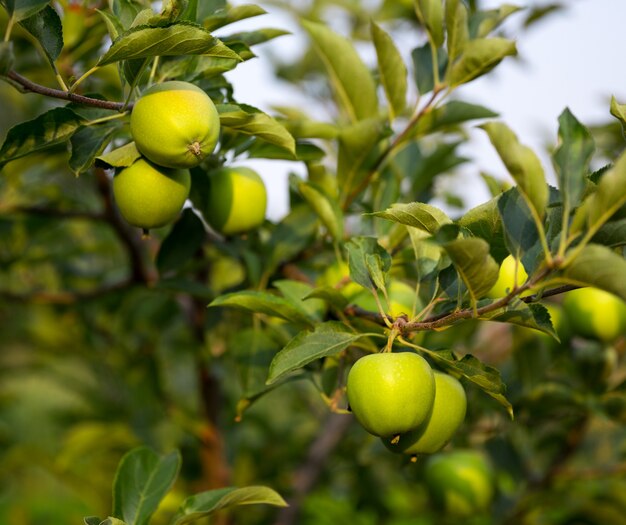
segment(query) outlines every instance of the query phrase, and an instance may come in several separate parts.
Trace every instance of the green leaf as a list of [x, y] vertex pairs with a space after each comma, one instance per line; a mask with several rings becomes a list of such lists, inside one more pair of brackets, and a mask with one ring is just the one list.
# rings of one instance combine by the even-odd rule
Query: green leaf
[[178, 270], [200, 249], [206, 237], [206, 232], [201, 220], [197, 216], [191, 209], [186, 208], [165, 239], [163, 240], [156, 258], [156, 264], [160, 274]]
[[415, 137], [421, 136], [445, 129], [472, 120], [497, 117], [498, 114], [482, 106], [476, 105], [461, 101], [452, 101], [425, 113], [414, 128], [411, 135]]
[[468, 290], [474, 303], [491, 289], [497, 280], [499, 272], [499, 267], [490, 254], [490, 247], [488, 243], [482, 239], [478, 238], [467, 238], [463, 239], [458, 239], [442, 244], [453, 263], [458, 273]]
[[267, 292], [255, 291], [241, 291], [223, 295], [218, 297], [209, 304], [209, 307], [230, 307], [253, 313], [262, 313], [269, 316], [281, 318], [302, 325], [311, 326], [314, 321], [300, 305], [282, 297]]
[[379, 212], [375, 212], [370, 215], [420, 229], [431, 234], [435, 234], [439, 230], [442, 225], [452, 223], [451, 219], [440, 209], [428, 204], [417, 202], [411, 203], [396, 203], [386, 210]]
[[94, 516], [89, 516], [83, 518], [84, 525], [100, 525], [101, 521], [102, 521], [100, 517]]
[[20, 21], [32, 16], [47, 7], [51, 0], [6, 0], [5, 5], [10, 16], [16, 21]]
[[589, 231], [587, 232], [589, 236], [594, 235], [626, 202], [626, 153], [622, 153], [613, 166], [603, 174], [594, 192], [586, 198], [576, 212], [572, 223], [579, 224], [585, 222]]
[[471, 24], [471, 34], [473, 38], [481, 38], [486, 36], [494, 30], [512, 14], [513, 14], [523, 9], [518, 6], [507, 4], [503, 4], [496, 9], [483, 11], [479, 11], [472, 16], [470, 26]]
[[295, 141], [293, 137], [284, 126], [270, 116], [251, 106], [246, 105], [224, 104], [216, 104], [220, 118], [220, 122], [223, 127], [227, 129], [248, 135], [253, 135], [263, 139], [267, 142], [283, 148], [289, 152], [295, 158], [296, 154], [295, 149]]
[[70, 138], [71, 150], [71, 155], [69, 161], [69, 165], [72, 171], [77, 175], [85, 172], [91, 167], [94, 162], [96, 157], [101, 154], [111, 140], [113, 135], [118, 128], [114, 125], [98, 125], [82, 127]]
[[520, 190], [530, 206], [535, 212], [539, 218], [543, 218], [548, 201], [549, 194], [543, 169], [539, 160], [535, 153], [529, 148], [520, 144], [516, 136], [505, 123], [491, 122], [486, 124], [479, 126], [486, 131], [491, 141], [509, 172], [518, 185]]
[[325, 307], [324, 301], [310, 297], [313, 287], [306, 283], [293, 280], [277, 280], [272, 283], [282, 294], [286, 298], [298, 304], [313, 318], [317, 320], [321, 320]]
[[537, 330], [549, 335], [558, 341], [558, 336], [553, 327], [549, 313], [546, 307], [540, 304], [527, 304], [522, 301], [518, 300], [510, 303], [503, 310], [499, 310], [482, 317], [482, 319], [513, 324]]
[[136, 148], [135, 142], [131, 142], [127, 144], [111, 151], [103, 155], [96, 157], [96, 166], [107, 168], [122, 168], [130, 166], [142, 156]]
[[310, 182], [300, 181], [298, 184], [298, 189], [302, 196], [315, 212], [331, 236], [336, 241], [340, 241], [343, 237], [343, 213], [336, 199], [330, 197], [318, 186]]
[[128, 525], [146, 525], [162, 499], [171, 488], [178, 475], [181, 459], [179, 452], [175, 451], [162, 457], [147, 447], [138, 447], [126, 454], [121, 460], [116, 473], [113, 485], [113, 513], [115, 517], [123, 519]]
[[[412, 52], [412, 57], [414, 68], [414, 74], [415, 80], [419, 93], [423, 95], [434, 90], [434, 80], [432, 56], [431, 46], [427, 43], [421, 47], [415, 48]], [[439, 79], [443, 78], [448, 64], [448, 57], [444, 49], [439, 49], [437, 55], [439, 71]]]
[[483, 363], [471, 354], [466, 354], [459, 360], [453, 352], [448, 350], [435, 351], [422, 349], [435, 363], [454, 375], [460, 375], [477, 386], [487, 394], [492, 397], [502, 405], [507, 411], [511, 418], [513, 418], [513, 408], [509, 401], [505, 398], [506, 386], [501, 379], [500, 372], [496, 369]]
[[617, 118], [621, 125], [623, 133], [626, 134], [626, 104], [619, 104], [613, 95], [611, 99], [610, 110], [610, 114], [616, 118]]
[[20, 25], [30, 33], [40, 44], [52, 68], [56, 71], [55, 61], [59, 56], [63, 47], [63, 38], [61, 21], [55, 9], [47, 5], [44, 9], [29, 17], [21, 21]]
[[448, 81], [451, 87], [455, 87], [469, 82], [474, 79], [483, 75], [491, 70], [495, 67], [507, 56], [515, 56], [517, 52], [515, 43], [503, 38], [479, 38], [481, 39], [471, 40], [467, 42], [461, 55], [455, 63], [450, 66], [448, 73]]
[[117, 38], [98, 62], [98, 67], [124, 60], [146, 58], [160, 56], [199, 55], [228, 58], [240, 60], [240, 57], [202, 27], [186, 22], [179, 22], [161, 27], [138, 26], [131, 29]]
[[325, 287], [316, 288], [309, 293], [305, 298], [318, 299], [322, 300], [332, 306], [339, 311], [343, 311], [349, 302], [345, 295], [335, 288], [324, 286]]
[[203, 79], [208, 79], [220, 75], [225, 72], [232, 70], [240, 63], [240, 59], [192, 55], [173, 59], [163, 62], [159, 69], [159, 73], [163, 79], [175, 79], [193, 82]]
[[440, 47], [443, 43], [444, 39], [443, 24], [443, 2], [440, 0], [415, 0], [415, 5], [416, 13], [420, 21], [425, 27], [429, 34], [432, 41], [436, 47]]
[[402, 57], [392, 39], [382, 28], [372, 21], [371, 24], [371, 33], [377, 56], [380, 79], [389, 103], [390, 115], [392, 120], [398, 115], [402, 113], [406, 105], [407, 83], [407, 69]]
[[539, 236], [538, 231], [530, 210], [526, 201], [517, 187], [513, 187], [501, 195], [498, 201], [498, 210], [502, 219], [503, 230], [505, 235], [505, 242], [509, 252], [517, 259], [521, 259], [524, 254], [528, 252], [539, 243]]
[[109, 517], [98, 524], [100, 525], [127, 525], [126, 522], [114, 517]]
[[291, 372], [295, 371], [316, 360], [328, 356], [337, 354], [363, 337], [375, 336], [378, 334], [364, 333], [356, 333], [347, 328], [343, 323], [335, 321], [329, 321], [316, 325], [314, 331], [302, 331], [291, 340], [274, 358], [270, 366], [267, 384], [272, 384]]
[[[253, 17], [259, 16], [267, 13], [264, 9], [259, 6], [252, 4], [241, 4], [243, 5], [234, 6], [218, 10], [203, 20], [204, 27], [211, 31], [238, 21]], [[207, 0], [202, 0], [201, 5]]]
[[13, 49], [13, 44], [12, 40], [7, 42], [0, 42], [0, 76], [5, 76], [12, 68], [14, 64], [15, 59]]
[[199, 519], [209, 516], [217, 511], [235, 506], [255, 504], [265, 504], [280, 507], [286, 507], [287, 504], [281, 496], [273, 490], [269, 488], [261, 486], [251, 486], [243, 488], [237, 488], [231, 487], [212, 490], [200, 493], [192, 496], [184, 500], [178, 513], [175, 517], [174, 525], [185, 525]]
[[467, 8], [462, 0], [446, 0], [445, 7], [445, 20], [447, 32], [447, 40], [446, 45], [449, 59], [449, 63], [454, 63], [459, 55], [461, 55], [469, 38], [468, 21], [468, 13]]
[[592, 286], [614, 294], [626, 301], [626, 260], [609, 248], [595, 244], [587, 244], [568, 265], [562, 274], [562, 278], [565, 282], [579, 286]]
[[348, 253], [348, 259], [350, 271], [350, 276], [353, 281], [370, 290], [373, 284], [368, 266], [368, 260], [370, 267], [373, 263], [372, 256], [376, 257], [380, 271], [385, 273], [391, 268], [391, 256], [383, 247], [379, 245], [376, 238], [370, 237], [353, 237], [345, 246]]
[[116, 40], [120, 34], [124, 32], [124, 27], [118, 17], [114, 14], [108, 11], [96, 9], [96, 10], [102, 19], [105, 23], [109, 36], [112, 41]]
[[237, 33], [220, 38], [223, 42], [229, 45], [233, 42], [241, 42], [248, 46], [252, 46], [264, 43], [281, 36], [290, 35], [290, 32], [282, 29], [272, 28], [263, 28], [258, 30]]
[[10, 129], [0, 151], [0, 168], [8, 162], [66, 141], [84, 124], [84, 120], [68, 108], [54, 108], [32, 120], [18, 124]]
[[591, 239], [591, 243], [601, 244], [613, 248], [626, 246], [626, 218], [609, 222], [603, 225]]
[[587, 175], [590, 162], [595, 149], [594, 141], [590, 133], [573, 115], [567, 107], [559, 117], [559, 146], [554, 153], [553, 157], [558, 177], [559, 187], [566, 215], [578, 205], [587, 183]]
[[378, 103], [375, 84], [370, 72], [361, 59], [349, 40], [335, 33], [325, 25], [308, 21], [302, 21], [303, 26], [313, 40], [316, 49], [325, 65], [340, 108], [350, 121], [354, 122], [376, 116], [378, 111]]
[[456, 222], [458, 225], [470, 232], [472, 236], [481, 238], [490, 244], [490, 252], [496, 261], [501, 262], [509, 253], [504, 240], [504, 235], [503, 224], [500, 213], [498, 209], [498, 203], [499, 197], [490, 200], [470, 210]]

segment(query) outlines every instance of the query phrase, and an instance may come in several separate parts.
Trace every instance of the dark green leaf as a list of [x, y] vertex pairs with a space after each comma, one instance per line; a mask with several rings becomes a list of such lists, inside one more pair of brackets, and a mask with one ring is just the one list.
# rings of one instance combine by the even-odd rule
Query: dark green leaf
[[317, 320], [321, 320], [325, 310], [325, 306], [324, 301], [310, 297], [313, 287], [306, 283], [293, 280], [278, 280], [273, 282], [273, 286], [279, 290], [285, 298], [300, 305], [311, 317]]
[[424, 114], [413, 130], [412, 136], [418, 137], [458, 125], [471, 120], [490, 118], [497, 117], [498, 114], [484, 107], [460, 101], [451, 101]]
[[[423, 95], [434, 90], [434, 80], [432, 56], [432, 51], [428, 43], [423, 46], [416, 48], [412, 51], [412, 57], [414, 68], [414, 72], [415, 80], [419, 93]], [[437, 55], [439, 70], [439, 79], [443, 78], [448, 64], [448, 57], [444, 50], [440, 48]]]
[[316, 325], [314, 331], [302, 331], [291, 340], [274, 358], [270, 367], [267, 384], [272, 384], [284, 376], [320, 358], [337, 354], [363, 337], [375, 336], [377, 334], [363, 333], [356, 333], [347, 328], [342, 322], [330, 321]]
[[593, 244], [586, 245], [565, 269], [562, 275], [563, 280], [568, 283], [580, 286], [592, 286], [614, 294], [626, 301], [626, 260], [610, 249], [604, 246]]
[[192, 496], [188, 498], [182, 503], [181, 508], [175, 518], [174, 525], [185, 525], [199, 519], [209, 516], [219, 510], [241, 505], [260, 504], [265, 504], [280, 507], [286, 507], [287, 504], [280, 495], [273, 490], [269, 488], [261, 486], [251, 486], [243, 488], [235, 488], [231, 487], [207, 491]]
[[122, 519], [129, 525], [146, 525], [162, 499], [171, 488], [178, 475], [181, 459], [179, 452], [175, 451], [166, 455], [160, 456], [151, 449], [144, 447], [139, 447], [126, 454], [121, 460], [116, 473], [113, 486], [113, 514], [117, 517]]
[[280, 222], [272, 232], [268, 245], [269, 253], [267, 257], [268, 268], [272, 269], [277, 268], [280, 264], [293, 258], [301, 251], [307, 247], [312, 240], [318, 227], [317, 215], [312, 211], [308, 205], [302, 204], [303, 205], [293, 207], [289, 214]]
[[[251, 4], [244, 4], [236, 6], [226, 6], [226, 2], [224, 2], [224, 7], [214, 12], [203, 19], [203, 23], [204, 27], [211, 31], [238, 21], [261, 15], [266, 14], [265, 10], [259, 6]], [[204, 7], [203, 4], [208, 3], [206, 0], [202, 0], [199, 5], [200, 9]], [[200, 14], [202, 19], [202, 12]]]
[[515, 134], [510, 130], [506, 124], [498, 122], [492, 122], [479, 126], [487, 132], [491, 141], [509, 172], [518, 185], [529, 205], [535, 212], [540, 219], [544, 216], [549, 197], [548, 190], [543, 169], [539, 160], [535, 153], [529, 148], [520, 144]]
[[350, 41], [334, 32], [325, 25], [307, 21], [303, 21], [303, 26], [312, 38], [316, 48], [326, 66], [330, 80], [337, 98], [337, 102], [340, 108], [350, 121], [354, 122], [376, 116], [378, 112], [378, 103], [375, 84], [370, 72], [361, 59]]
[[10, 129], [0, 151], [0, 167], [10, 161], [66, 141], [84, 124], [83, 119], [75, 114], [72, 110], [65, 108], [54, 108], [32, 120], [18, 124]]
[[501, 195], [498, 201], [498, 208], [504, 228], [505, 240], [509, 253], [513, 255], [516, 259], [521, 259], [523, 255], [528, 252], [539, 243], [539, 236], [536, 224], [533, 219], [531, 212], [526, 201], [517, 187], [514, 187]]
[[550, 315], [546, 307], [540, 304], [527, 304], [520, 300], [510, 303], [505, 309], [496, 311], [481, 318], [488, 319], [492, 321], [503, 322], [534, 329], [540, 331], [549, 335], [558, 341], [559, 339], [555, 331], [551, 321]]
[[13, 44], [12, 40], [7, 42], [0, 42], [0, 76], [4, 76], [12, 69], [14, 62]]
[[388, 210], [372, 213], [371, 215], [409, 226], [414, 227], [432, 234], [436, 233], [442, 225], [452, 223], [451, 219], [440, 209], [428, 204], [417, 202], [404, 204], [400, 203], [393, 204]]
[[69, 166], [74, 173], [78, 175], [88, 170], [92, 165], [96, 157], [101, 154], [110, 141], [117, 128], [115, 125], [104, 125], [87, 126], [81, 128], [70, 138], [71, 150], [71, 155], [69, 161]]
[[467, 42], [463, 51], [456, 63], [452, 64], [448, 72], [448, 79], [450, 86], [454, 87], [467, 83], [476, 78], [483, 75], [491, 70], [495, 67], [507, 56], [513, 56], [517, 54], [515, 43], [503, 38], [479, 38], [481, 39], [471, 40]]
[[239, 60], [239, 56], [201, 27], [187, 22], [180, 22], [161, 27], [138, 26], [131, 29], [117, 38], [108, 50], [99, 60], [98, 67], [123, 60], [147, 58], [158, 56], [199, 55], [229, 58]]
[[415, 7], [417, 15], [420, 21], [425, 27], [435, 47], [440, 47], [443, 43], [444, 39], [443, 22], [443, 2], [440, 0], [415, 0]]
[[577, 207], [587, 183], [587, 175], [590, 161], [595, 149], [594, 141], [590, 133], [574, 116], [569, 109], [565, 109], [559, 118], [559, 136], [560, 144], [553, 157], [558, 177], [560, 191], [565, 214], [569, 216], [569, 211]]
[[228, 45], [232, 42], [241, 42], [248, 46], [252, 46], [264, 43], [281, 36], [290, 35], [291, 33], [285, 30], [273, 28], [264, 28], [256, 30], [232, 34], [226, 37], [222, 37], [222, 41]]
[[270, 116], [251, 106], [246, 105], [224, 104], [218, 104], [217, 107], [220, 117], [220, 123], [225, 128], [248, 135], [253, 135], [263, 139], [267, 142], [283, 148], [289, 152], [295, 158], [296, 154], [295, 149], [295, 141], [293, 137], [284, 126]]
[[131, 165], [142, 156], [137, 149], [134, 141], [111, 151], [103, 155], [96, 157], [96, 165], [105, 168], [123, 168]]
[[[387, 251], [379, 245], [376, 239], [372, 237], [353, 237], [345, 246], [348, 253], [348, 259], [351, 279], [355, 282], [366, 288], [371, 289], [373, 284], [368, 267], [368, 260], [369, 256], [378, 256], [378, 260], [381, 272], [386, 273], [391, 266], [391, 257]], [[370, 265], [372, 264], [370, 258]]]
[[124, 32], [124, 27], [118, 17], [114, 14], [108, 11], [96, 9], [96, 10], [105, 23], [109, 36], [112, 41], [116, 40], [120, 34]]
[[612, 221], [604, 224], [592, 238], [591, 242], [604, 245], [613, 248], [624, 246], [626, 246], [626, 218], [615, 221]]
[[499, 267], [490, 254], [490, 247], [488, 243], [482, 239], [478, 238], [466, 238], [464, 239], [457, 239], [443, 244], [443, 247], [447, 252], [464, 284], [466, 285], [474, 303], [491, 289], [497, 280], [499, 271]]
[[307, 295], [307, 298], [314, 298], [321, 299], [335, 308], [341, 311], [348, 305], [348, 300], [345, 295], [335, 288], [324, 286], [326, 287], [316, 288]]
[[101, 521], [102, 521], [100, 517], [94, 516], [83, 517], [84, 525], [100, 525]]
[[302, 325], [311, 326], [314, 321], [302, 306], [285, 298], [267, 292], [255, 291], [241, 291], [220, 296], [210, 303], [208, 307], [230, 307], [253, 313], [262, 313], [269, 316], [278, 317]]
[[157, 255], [156, 262], [158, 270], [161, 275], [181, 268], [201, 247], [206, 237], [206, 232], [201, 220], [197, 216], [191, 209], [187, 208], [183, 212], [180, 218], [174, 225], [168, 235], [163, 241]]
[[29, 17], [21, 21], [20, 25], [25, 29], [39, 42], [49, 61], [53, 68], [56, 69], [54, 63], [61, 53], [63, 46], [63, 38], [61, 21], [55, 9], [47, 5], [44, 9]]
[[502, 220], [498, 208], [498, 197], [490, 200], [470, 210], [457, 221], [458, 225], [470, 232], [472, 236], [479, 237], [488, 242], [490, 246], [490, 252], [492, 256], [497, 262], [501, 262], [509, 253], [504, 240], [504, 233]]
[[378, 59], [378, 68], [381, 82], [387, 97], [389, 104], [391, 120], [402, 113], [406, 105], [407, 83], [407, 68], [399, 52], [392, 39], [382, 28], [372, 21], [371, 24], [371, 33]]
[[298, 185], [298, 189], [303, 197], [315, 212], [331, 236], [336, 241], [340, 241], [343, 237], [343, 214], [340, 206], [336, 199], [330, 197], [318, 186], [310, 182], [300, 181]]
[[50, 2], [50, 0], [7, 0], [5, 4], [9, 14], [16, 21], [21, 21], [37, 13], [45, 8]]

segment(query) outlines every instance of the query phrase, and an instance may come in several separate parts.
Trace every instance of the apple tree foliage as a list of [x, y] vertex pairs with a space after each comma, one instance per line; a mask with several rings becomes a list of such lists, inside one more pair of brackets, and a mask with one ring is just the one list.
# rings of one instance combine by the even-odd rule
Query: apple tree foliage
[[[218, 523], [339, 523], [444, 523], [447, 518], [428, 501], [420, 463], [408, 465], [351, 422], [345, 395], [346, 374], [357, 358], [383, 348], [420, 353], [434, 366], [461, 379], [469, 394], [468, 417], [451, 446], [484, 449], [497, 471], [497, 495], [492, 510], [471, 523], [572, 523], [619, 523], [625, 512], [623, 427], [626, 416], [623, 335], [609, 347], [553, 325], [547, 307], [572, 288], [594, 286], [626, 299], [626, 160], [622, 127], [626, 128], [626, 105], [612, 99], [605, 126], [587, 127], [566, 107], [555, 124], [552, 161], [556, 184], [549, 184], [540, 157], [491, 109], [463, 99], [463, 87], [517, 55], [516, 44], [501, 24], [517, 17], [527, 26], [561, 8], [557, 3], [532, 10], [506, 4], [485, 10], [478, 1], [446, 0], [385, 1], [374, 7], [355, 2], [268, 2], [268, 8], [293, 16], [306, 47], [296, 63], [274, 63], [274, 73], [311, 100], [310, 106], [258, 109], [239, 99], [227, 73], [255, 58], [256, 47], [280, 36], [285, 45], [296, 35], [263, 25], [264, 8], [251, 4], [231, 5], [222, 0], [128, 0], [88, 1], [2, 0], [0, 58], [3, 142], [0, 148], [0, 337], [3, 342], [0, 395], [1, 479], [0, 522], [61, 524], [87, 513], [86, 524], [192, 523], [217, 511]], [[174, 223], [145, 238], [121, 219], [110, 192], [113, 173], [138, 159], [128, 125], [133, 103], [148, 86], [168, 80], [191, 81], [209, 94], [220, 114], [221, 134], [217, 150], [193, 172], [189, 204]], [[247, 159], [265, 159], [265, 167], [287, 160], [307, 176], [289, 176], [289, 213], [249, 233], [225, 238], [205, 227], [206, 172]], [[441, 194], [439, 182], [470, 161], [458, 151], [468, 141], [467, 126], [478, 126], [491, 142], [512, 185], [483, 173], [492, 198], [468, 211], [461, 195], [445, 195], [448, 213], [433, 204]], [[511, 253], [530, 276], [502, 297], [488, 298], [501, 262]], [[392, 317], [387, 290], [397, 280], [415, 289], [411, 310]], [[376, 312], [351, 304], [354, 288], [374, 294]], [[238, 33], [230, 24], [258, 17], [256, 29]], [[345, 23], [341, 34], [331, 22], [338, 17]]]

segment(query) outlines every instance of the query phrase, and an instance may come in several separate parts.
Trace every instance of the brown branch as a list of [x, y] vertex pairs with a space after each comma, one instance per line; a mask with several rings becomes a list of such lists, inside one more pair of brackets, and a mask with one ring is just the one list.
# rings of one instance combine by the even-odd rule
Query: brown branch
[[294, 492], [288, 501], [289, 506], [281, 510], [275, 525], [292, 525], [297, 523], [301, 507], [307, 494], [313, 489], [320, 477], [330, 455], [339, 443], [353, 421], [353, 417], [346, 415], [330, 414], [320, 429], [316, 438], [310, 446], [305, 462], [294, 472], [292, 486]]
[[19, 85], [26, 91], [43, 95], [49, 97], [68, 101], [99, 108], [120, 111], [131, 108], [123, 102], [119, 102], [97, 99], [61, 90], [50, 88], [36, 83], [21, 75], [14, 70], [10, 70], [6, 76]]

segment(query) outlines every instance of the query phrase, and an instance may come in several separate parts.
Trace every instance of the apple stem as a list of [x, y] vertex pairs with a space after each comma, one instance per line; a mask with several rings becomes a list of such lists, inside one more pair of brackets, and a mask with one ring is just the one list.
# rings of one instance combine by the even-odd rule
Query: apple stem
[[188, 148], [191, 153], [198, 157], [201, 155], [201, 144], [197, 141], [196, 141], [191, 144], [190, 144]]

